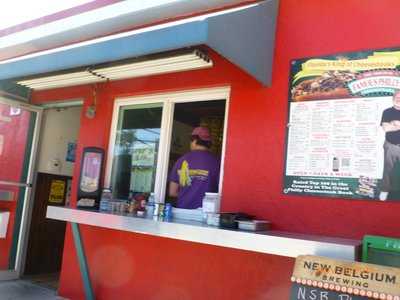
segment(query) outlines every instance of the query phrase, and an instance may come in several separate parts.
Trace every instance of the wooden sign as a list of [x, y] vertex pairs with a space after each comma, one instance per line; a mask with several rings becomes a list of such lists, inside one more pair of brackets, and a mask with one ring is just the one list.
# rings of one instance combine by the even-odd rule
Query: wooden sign
[[395, 300], [400, 300], [400, 269], [391, 267], [364, 263], [338, 260], [323, 257], [313, 256], [299, 256], [296, 260], [294, 271], [291, 280], [293, 283], [290, 300], [347, 300], [370, 299]]
[[48, 202], [51, 203], [55, 203], [60, 204], [64, 201], [65, 187], [65, 182], [62, 180], [53, 180], [51, 181], [50, 192]]

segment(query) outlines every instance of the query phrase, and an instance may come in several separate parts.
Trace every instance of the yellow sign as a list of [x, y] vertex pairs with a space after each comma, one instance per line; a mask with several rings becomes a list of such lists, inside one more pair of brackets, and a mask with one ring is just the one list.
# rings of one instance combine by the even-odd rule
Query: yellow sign
[[395, 56], [382, 56], [380, 57], [370, 57], [366, 59], [353, 60], [343, 59], [336, 60], [320, 59], [312, 59], [306, 62], [302, 65], [304, 71], [313, 70], [323, 70], [321, 71], [330, 70], [345, 70], [356, 71], [378, 69], [388, 68], [393, 69], [399, 64], [399, 59]]
[[353, 72], [374, 70], [391, 69], [396, 69], [396, 67], [400, 65], [400, 51], [394, 51], [392, 52], [374, 52], [373, 55], [363, 59], [355, 59], [353, 60], [346, 57], [334, 59], [310, 59], [303, 63], [301, 69], [294, 77], [294, 82], [302, 78], [313, 76], [320, 76], [327, 71], [349, 71]]
[[61, 180], [53, 180], [51, 181], [50, 192], [48, 202], [51, 203], [55, 203], [59, 204], [63, 202], [64, 200], [65, 188], [65, 182]]
[[300, 256], [296, 259], [295, 268], [291, 280], [300, 284], [308, 285], [323, 288], [329, 290], [335, 290], [357, 295], [370, 297], [380, 299], [399, 299], [400, 293], [400, 269], [391, 267], [350, 261], [344, 261], [315, 256]]

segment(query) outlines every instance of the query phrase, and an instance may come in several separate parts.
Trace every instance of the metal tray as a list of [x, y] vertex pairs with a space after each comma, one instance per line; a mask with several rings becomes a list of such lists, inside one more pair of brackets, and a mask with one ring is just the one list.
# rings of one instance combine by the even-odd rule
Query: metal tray
[[249, 221], [237, 221], [238, 223], [238, 228], [242, 230], [253, 231], [265, 231], [270, 229], [270, 227], [271, 223], [269, 221], [261, 220], [253, 220]]

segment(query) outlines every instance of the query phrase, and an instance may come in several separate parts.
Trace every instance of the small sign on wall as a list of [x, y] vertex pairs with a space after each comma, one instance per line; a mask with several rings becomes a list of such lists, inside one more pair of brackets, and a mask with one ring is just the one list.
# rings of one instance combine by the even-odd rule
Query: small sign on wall
[[67, 145], [67, 149], [66, 160], [67, 162], [71, 162], [74, 163], [75, 161], [76, 156], [76, 152], [77, 144], [74, 142], [69, 142]]
[[291, 280], [293, 282], [290, 296], [290, 300], [362, 300], [371, 299], [394, 300], [400, 300], [400, 269], [396, 268], [364, 263], [338, 260], [315, 256], [299, 256], [296, 260], [295, 266]]
[[9, 115], [12, 116], [17, 116], [21, 115], [21, 109], [16, 107], [10, 107], [10, 111]]
[[0, 157], [3, 153], [4, 145], [4, 135], [0, 135]]
[[50, 192], [48, 202], [51, 203], [59, 204], [63, 203], [64, 199], [65, 189], [66, 188], [65, 183], [63, 180], [53, 180], [51, 181]]
[[6, 238], [7, 234], [7, 229], [9, 220], [10, 212], [6, 211], [1, 211], [0, 214], [0, 238]]

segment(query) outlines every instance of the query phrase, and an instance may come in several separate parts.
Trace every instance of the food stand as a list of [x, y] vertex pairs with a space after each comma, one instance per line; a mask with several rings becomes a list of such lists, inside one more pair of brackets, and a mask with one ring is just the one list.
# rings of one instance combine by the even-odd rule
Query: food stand
[[[313, 185], [313, 194], [306, 195], [302, 192], [284, 193], [285, 149], [289, 119], [288, 115], [289, 81], [291, 61], [303, 58], [321, 57], [337, 53], [360, 52], [366, 49], [383, 49], [400, 45], [397, 27], [398, 1], [370, 1], [366, 4], [353, 0], [343, 2], [310, 0], [299, 5], [287, 0], [281, 0], [279, 10], [274, 10], [277, 31], [275, 40], [266, 32], [275, 32], [275, 24], [258, 15], [252, 15], [251, 20], [267, 20], [264, 24], [248, 22], [248, 33], [241, 31], [246, 27], [242, 22], [220, 21], [229, 26], [210, 33], [203, 22], [161, 30], [156, 33], [172, 32], [168, 39], [162, 39], [157, 35], [140, 35], [140, 40], [157, 47], [160, 41], [181, 41], [177, 48], [184, 47], [188, 41], [205, 46], [214, 66], [208, 68], [145, 76], [97, 83], [96, 115], [92, 119], [83, 115], [77, 150], [77, 162], [82, 157], [82, 148], [95, 146], [108, 150], [113, 119], [113, 109], [116, 100], [151, 95], [157, 97], [166, 93], [184, 92], [230, 87], [227, 119], [221, 209], [225, 211], [242, 211], [272, 222], [273, 231], [263, 235], [225, 230], [199, 225], [163, 222], [146, 219], [78, 210], [74, 209], [77, 198], [73, 196], [71, 208], [49, 208], [48, 217], [78, 224], [94, 293], [102, 299], [116, 298], [129, 299], [134, 296], [140, 299], [288, 299], [290, 291], [290, 278], [295, 256], [302, 254], [313, 254], [351, 259], [356, 259], [356, 250], [363, 236], [368, 233], [398, 237], [398, 203], [373, 201], [341, 195], [332, 199], [316, 193]], [[84, 299], [84, 291], [72, 232], [68, 225], [59, 294], [72, 299]], [[67, 59], [58, 53], [49, 56], [38, 56], [26, 63], [19, 61], [10, 62], [0, 67], [1, 79], [13, 78], [24, 75], [22, 70], [35, 70], [40, 74], [66, 68]], [[92, 85], [81, 85], [43, 90], [34, 90], [31, 102], [40, 104], [83, 97], [85, 110], [94, 104]], [[68, 57], [80, 65], [101, 63], [95, 54], [84, 47], [69, 53]], [[96, 52], [107, 54], [121, 50], [117, 43], [109, 43], [107, 49], [91, 48]], [[236, 47], [216, 47], [217, 42], [227, 45], [227, 36], [240, 41]], [[75, 169], [72, 191], [78, 191], [79, 162]], [[143, 55], [130, 43], [133, 57]], [[258, 48], [259, 40], [270, 48]], [[234, 19], [243, 20], [242, 10]], [[194, 39], [188, 32], [200, 34]], [[238, 50], [239, 56], [226, 50]], [[332, 167], [338, 160], [331, 157]], [[362, 191], [368, 196], [369, 189]], [[277, 1], [262, 1], [276, 4]]]

